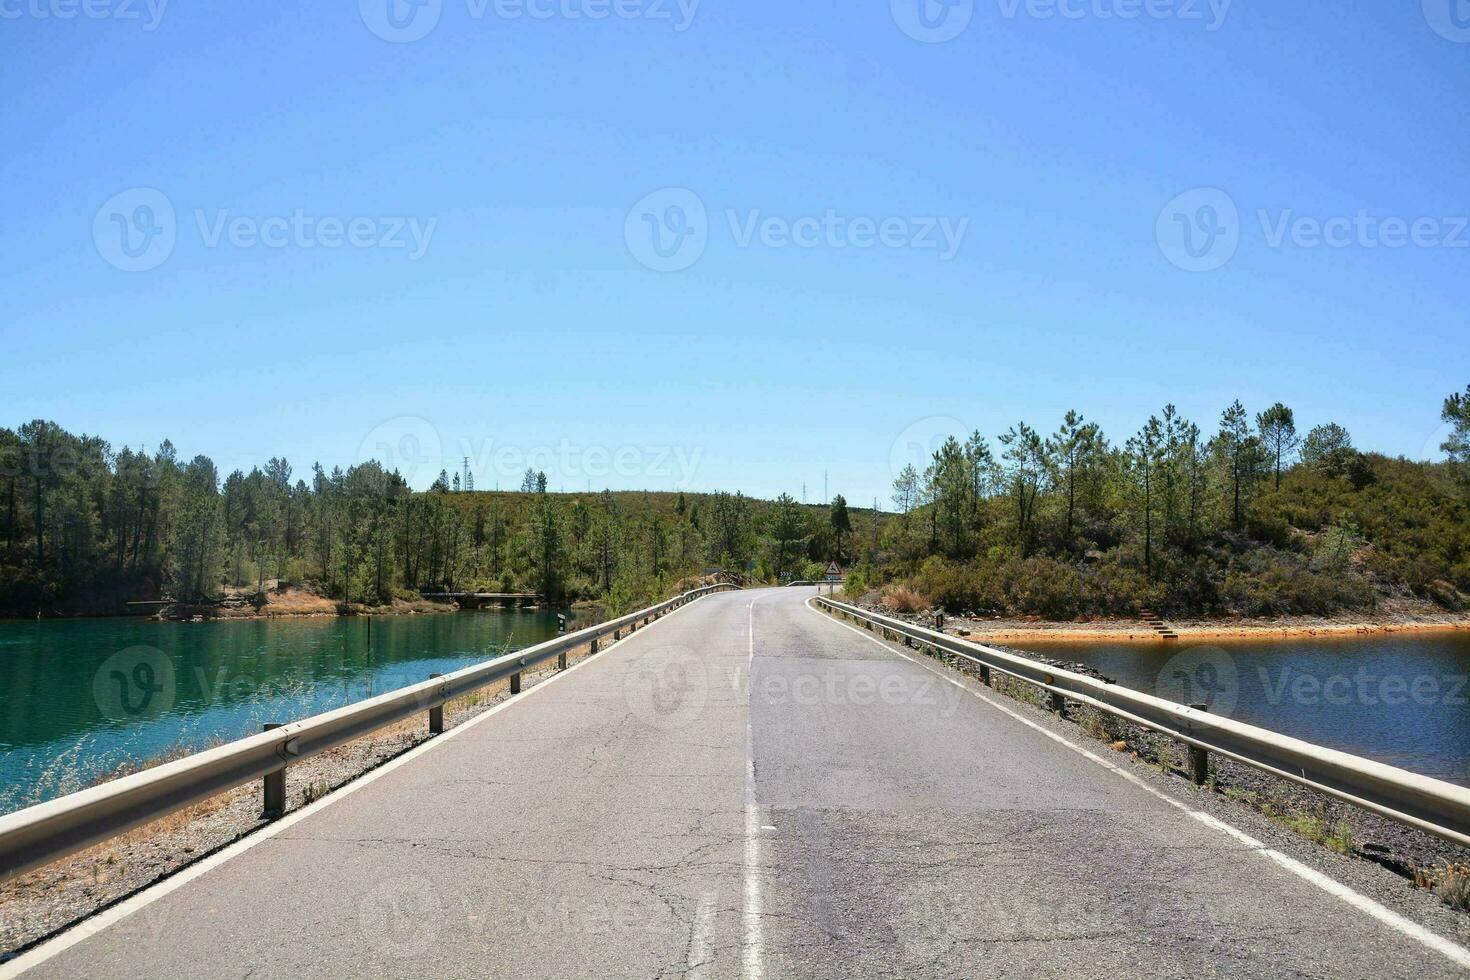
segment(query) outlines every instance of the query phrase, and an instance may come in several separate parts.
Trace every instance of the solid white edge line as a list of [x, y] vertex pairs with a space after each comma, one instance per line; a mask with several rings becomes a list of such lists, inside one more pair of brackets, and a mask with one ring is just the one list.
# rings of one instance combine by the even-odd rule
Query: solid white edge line
[[743, 909], [742, 976], [748, 980], [759, 980], [763, 975], [763, 904], [759, 873], [761, 824], [755, 792], [752, 714], [752, 701], [754, 658], [754, 606], [760, 596], [754, 596], [748, 606], [748, 630], [747, 695], [744, 850], [743, 869]]
[[1235, 827], [1207, 813], [1196, 810], [1152, 786], [1135, 774], [1052, 731], [939, 670], [891, 646], [875, 637], [816, 608], [809, 598], [805, 604], [809, 610], [823, 619], [848, 630], [932, 673], [1027, 726], [1121, 777], [1205, 825], [1228, 835], [1296, 876], [1400, 933], [1443, 955], [1462, 967], [1470, 967], [1470, 950], [1435, 933], [1332, 878], [1268, 846]]
[[641, 628], [628, 633], [622, 638], [483, 712], [347, 783], [315, 802], [291, 812], [268, 825], [110, 907], [79, 922], [10, 961], [0, 964], [0, 980], [8, 980], [34, 968], [198, 878], [221, 865], [347, 797], [513, 705], [641, 635], [649, 628], [693, 606], [696, 599]]

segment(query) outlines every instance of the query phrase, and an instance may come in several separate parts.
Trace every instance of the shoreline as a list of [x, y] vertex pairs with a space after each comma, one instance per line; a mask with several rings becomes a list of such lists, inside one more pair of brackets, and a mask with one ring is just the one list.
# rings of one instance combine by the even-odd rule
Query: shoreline
[[1342, 638], [1400, 633], [1425, 634], [1470, 631], [1470, 614], [1438, 619], [1395, 619], [1378, 621], [1304, 620], [1216, 620], [1169, 622], [1168, 627], [1178, 638], [1165, 638], [1147, 624], [1136, 620], [1110, 620], [1086, 622], [1028, 621], [1009, 620], [991, 621], [955, 617], [946, 619], [946, 631], [969, 633], [964, 638], [986, 642], [1007, 642], [1019, 640], [1041, 640], [1058, 642], [1149, 641], [1169, 646], [1190, 639], [1216, 639]]
[[[1187, 640], [1334, 639], [1403, 633], [1421, 635], [1470, 631], [1470, 611], [1452, 612], [1426, 601], [1388, 596], [1374, 612], [1346, 611], [1330, 616], [1289, 616], [1253, 618], [1234, 616], [1164, 618], [1160, 617], [1101, 618], [1088, 620], [1050, 620], [1035, 616], [945, 613], [943, 631], [977, 642], [1008, 643], [1026, 641], [1069, 643], [1124, 642], [1152, 642], [1167, 647]], [[868, 610], [932, 627], [936, 610], [929, 607], [918, 613], [901, 613], [887, 607], [878, 591], [870, 590], [859, 598], [844, 596], [845, 600]]]
[[[438, 615], [484, 611], [480, 609], [466, 610], [454, 603], [443, 603], [426, 600], [411, 602], [399, 600], [388, 606], [356, 606], [343, 610], [333, 600], [322, 600], [322, 606], [275, 608], [270, 603], [258, 610], [251, 607], [214, 607], [214, 614], [200, 614], [199, 618], [167, 617], [157, 613], [88, 612], [39, 616], [0, 613], [0, 624], [112, 619], [189, 625], [201, 622], [245, 622], [275, 620], [297, 620], [331, 618], [363, 618]], [[585, 611], [601, 609], [601, 604], [595, 600], [582, 599], [564, 605], [540, 603], [535, 604], [484, 608], [502, 612]]]
[[[308, 619], [398, 617], [452, 614], [465, 611], [453, 603], [446, 604], [425, 602], [399, 606], [357, 607], [348, 610], [302, 609], [273, 610], [269, 605], [259, 610], [230, 608], [212, 615], [184, 618], [162, 616], [156, 613], [134, 614], [113, 612], [60, 614], [39, 616], [0, 614], [0, 624], [11, 623], [55, 622], [85, 620], [124, 620], [146, 622], [175, 623], [185, 625], [201, 622], [245, 622], [275, 620], [304, 620]], [[510, 607], [500, 611], [538, 611], [563, 608], [556, 606], [535, 605]]]
[[165, 617], [158, 614], [135, 614], [114, 612], [61, 614], [38, 616], [20, 616], [0, 613], [0, 624], [11, 623], [56, 622], [83, 620], [123, 620], [145, 622], [188, 624], [203, 622], [244, 622], [289, 619], [294, 620], [333, 618], [389, 617], [423, 615], [439, 615], [461, 611], [456, 605], [436, 605], [431, 608], [426, 605], [412, 608], [368, 607], [346, 611], [300, 610], [271, 611], [268, 607], [259, 611], [230, 609], [220, 614], [186, 618]]

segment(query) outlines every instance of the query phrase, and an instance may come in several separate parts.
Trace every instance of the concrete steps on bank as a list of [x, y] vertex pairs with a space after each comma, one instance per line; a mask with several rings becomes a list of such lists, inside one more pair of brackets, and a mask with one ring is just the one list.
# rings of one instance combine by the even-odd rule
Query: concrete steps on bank
[[1179, 634], [1174, 630], [1160, 617], [1151, 610], [1140, 610], [1140, 619], [1153, 630], [1160, 638], [1168, 640], [1179, 640]]

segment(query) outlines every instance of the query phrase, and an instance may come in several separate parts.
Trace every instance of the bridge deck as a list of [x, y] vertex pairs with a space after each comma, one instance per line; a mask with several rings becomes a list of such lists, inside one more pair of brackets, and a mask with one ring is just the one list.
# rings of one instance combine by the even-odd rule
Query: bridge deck
[[[425, 749], [419, 757], [372, 780], [39, 965], [35, 976], [243, 977], [362, 976], [1000, 976], [1459, 976], [1455, 964], [1038, 729], [804, 605], [812, 590], [784, 589], [709, 596]], [[1308, 859], [1362, 890], [1392, 887], [1386, 871], [1326, 854]], [[1134, 778], [1189, 799], [1196, 791], [1131, 767]], [[1263, 823], [1248, 830], [1283, 851], [1295, 845]]]

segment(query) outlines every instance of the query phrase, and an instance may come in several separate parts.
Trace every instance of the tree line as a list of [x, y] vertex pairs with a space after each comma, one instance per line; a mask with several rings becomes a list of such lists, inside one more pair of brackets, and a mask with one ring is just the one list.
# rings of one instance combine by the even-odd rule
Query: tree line
[[1265, 615], [1373, 607], [1387, 596], [1413, 595], [1459, 609], [1470, 590], [1470, 390], [1446, 399], [1441, 418], [1450, 425], [1445, 464], [1415, 462], [1358, 451], [1345, 427], [1328, 421], [1302, 433], [1292, 409], [1279, 402], [1253, 415], [1237, 400], [1225, 409], [1208, 432], [1168, 404], [1118, 445], [1076, 411], [1068, 412], [1050, 436], [1020, 422], [991, 442], [979, 432], [945, 439], [922, 472], [910, 464], [895, 479], [892, 501], [900, 517], [885, 528], [879, 561], [859, 569], [852, 589], [895, 581], [948, 608], [1067, 617], [1157, 611]]
[[1066, 617], [1157, 612], [1260, 615], [1370, 608], [1393, 596], [1414, 596], [1457, 609], [1470, 591], [1470, 391], [1469, 387], [1444, 401], [1446, 463], [1417, 462], [1358, 450], [1346, 429], [1330, 421], [1301, 433], [1292, 410], [1280, 402], [1252, 415], [1237, 401], [1227, 407], [1208, 433], [1169, 404], [1118, 445], [1079, 413], [1069, 411], [1049, 436], [1021, 422], [991, 441], [978, 432], [943, 440], [923, 470], [906, 466], [894, 482], [891, 511], [851, 507], [839, 493], [828, 505], [808, 506], [785, 494], [766, 502], [735, 493], [548, 493], [546, 474], [527, 470], [519, 492], [475, 492], [471, 472], [442, 473], [426, 493], [374, 462], [298, 475], [283, 457], [223, 477], [207, 455], [184, 460], [167, 440], [151, 453], [68, 432], [43, 419], [0, 431], [0, 614], [115, 612], [131, 599], [215, 600], [228, 592], [263, 593], [271, 583], [301, 582], [342, 603], [375, 607], [422, 591], [535, 591], [558, 601], [601, 599], [615, 612], [661, 597], [712, 566], [769, 583], [821, 577], [831, 559], [851, 568], [852, 588], [902, 585], [949, 609]]
[[[283, 458], [222, 476], [209, 456], [183, 459], [168, 440], [151, 453], [68, 432], [52, 422], [37, 419], [13, 429], [0, 428], [0, 614], [23, 615], [122, 611], [129, 600], [215, 601], [227, 593], [260, 594], [279, 582], [301, 583], [343, 603], [375, 607], [422, 592], [487, 591], [538, 592], [556, 601], [599, 598], [616, 610], [667, 595], [687, 579], [713, 567], [768, 577], [770, 526], [778, 505], [737, 494], [612, 493], [550, 494], [545, 472], [527, 471], [519, 492], [474, 492], [471, 472], [441, 474], [428, 492], [414, 492], [402, 477], [373, 461], [329, 471], [318, 465], [301, 475]], [[777, 559], [782, 573], [825, 556], [828, 536], [806, 530], [807, 508], [794, 523], [788, 515]]]

